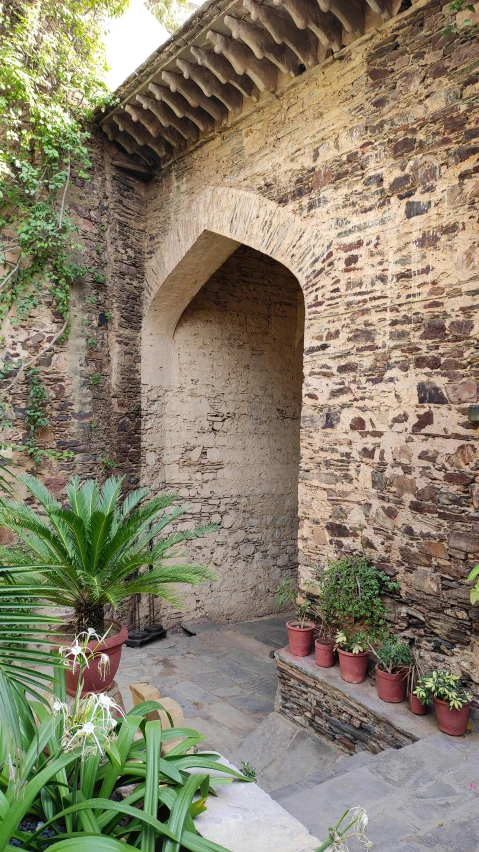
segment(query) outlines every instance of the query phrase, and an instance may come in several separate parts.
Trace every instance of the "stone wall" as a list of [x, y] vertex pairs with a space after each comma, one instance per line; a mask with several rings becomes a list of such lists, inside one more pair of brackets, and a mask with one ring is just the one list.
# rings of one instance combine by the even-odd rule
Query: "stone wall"
[[341, 680], [338, 666], [327, 669], [319, 668], [315, 663], [314, 655], [304, 658], [293, 657], [286, 648], [276, 652], [276, 664], [278, 676], [278, 686], [275, 709], [296, 723], [334, 743], [337, 748], [349, 754], [361, 751], [369, 751], [375, 754], [390, 748], [399, 749], [436, 732], [437, 728], [434, 716], [414, 716], [405, 704], [388, 704], [378, 698], [374, 683], [369, 677], [363, 684], [348, 684]]
[[186, 590], [183, 617], [240, 620], [271, 612], [275, 607], [275, 592], [283, 576], [294, 576], [297, 570], [299, 434], [302, 375], [304, 304], [301, 290], [294, 276], [282, 265], [243, 245], [228, 258], [188, 305], [176, 327], [173, 340], [171, 382], [159, 409], [155, 396], [142, 437], [147, 448], [145, 473], [151, 484], [179, 494], [188, 511], [188, 521], [219, 523], [220, 531], [197, 541], [189, 548], [191, 558], [200, 564], [209, 564], [219, 573], [219, 582]]
[[[23, 444], [26, 436], [25, 419], [28, 385], [24, 373], [10, 390], [15, 370], [0, 386], [3, 401], [13, 407], [13, 423], [0, 433], [6, 448], [4, 452], [22, 468], [39, 475], [58, 497], [63, 495], [66, 481], [72, 474], [102, 478], [119, 469], [125, 474], [127, 488], [139, 482], [140, 437], [139, 360], [138, 340], [141, 324], [140, 294], [143, 282], [144, 184], [133, 176], [117, 169], [114, 162], [122, 159], [94, 129], [90, 147], [92, 166], [87, 180], [73, 174], [68, 193], [69, 214], [77, 230], [74, 239], [79, 247], [76, 259], [87, 271], [72, 287], [69, 330], [65, 340], [48, 348], [64, 323], [47, 294], [24, 320], [17, 321], [14, 307], [2, 325], [3, 343], [1, 354], [4, 365], [14, 365], [38, 355], [35, 363], [49, 396], [45, 409], [50, 425], [36, 432], [37, 444], [48, 453], [36, 467], [22, 449], [13, 451], [9, 447]], [[72, 458], [57, 458], [52, 454], [71, 453]]]
[[[476, 429], [467, 419], [468, 404], [477, 401], [478, 357], [477, 209], [479, 197], [477, 39], [442, 36], [448, 3], [432, 0], [420, 3], [319, 66], [307, 72], [207, 144], [166, 168], [148, 187], [148, 260], [146, 268], [146, 318], [149, 346], [162, 291], [188, 303], [187, 282], [191, 279], [191, 297], [201, 285], [201, 269], [212, 263], [207, 234], [218, 234], [218, 253], [245, 243], [285, 264], [297, 276], [305, 294], [306, 312], [299, 506], [301, 577], [305, 580], [330, 557], [358, 546], [360, 525], [378, 564], [401, 581], [401, 593], [392, 604], [395, 624], [407, 635], [416, 637], [430, 663], [459, 666], [479, 684], [477, 657], [479, 610], [471, 608], [465, 577], [479, 555], [478, 468]], [[153, 378], [143, 375], [144, 395], [151, 405], [155, 392]], [[160, 349], [149, 360], [162, 365]]]
[[[40, 359], [47, 386], [52, 390], [51, 445], [74, 450], [73, 462], [46, 461], [42, 473], [59, 493], [69, 472], [107, 474], [111, 460], [119, 464], [130, 488], [138, 481], [141, 450], [144, 483], [164, 487], [161, 455], [147, 457], [152, 427], [163, 422], [164, 389], [172, 387], [175, 326], [189, 302], [241, 243], [285, 265], [302, 285], [306, 307], [299, 494], [301, 580], [311, 578], [313, 566], [357, 545], [360, 525], [378, 564], [401, 581], [401, 594], [392, 602], [394, 622], [405, 635], [415, 637], [430, 663], [458, 667], [470, 677], [478, 694], [479, 608], [471, 608], [465, 577], [479, 556], [479, 460], [476, 428], [468, 421], [467, 408], [479, 396], [477, 214], [479, 201], [478, 38], [462, 34], [442, 37], [449, 1], [420, 0], [402, 14], [290, 82], [209, 141], [165, 168], [149, 183], [108, 142], [96, 142], [92, 184], [76, 181], [70, 198], [88, 263], [94, 270], [74, 294], [76, 317], [69, 343]], [[45, 345], [59, 321], [47, 307], [6, 335], [9, 359]], [[25, 389], [14, 390], [19, 426], [8, 438], [19, 440]], [[98, 326], [100, 312], [113, 314], [106, 326]]]

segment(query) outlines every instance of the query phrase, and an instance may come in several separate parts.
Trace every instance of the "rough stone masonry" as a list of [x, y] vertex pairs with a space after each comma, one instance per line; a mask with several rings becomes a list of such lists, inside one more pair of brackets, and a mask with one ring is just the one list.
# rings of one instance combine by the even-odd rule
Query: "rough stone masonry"
[[[118, 463], [131, 488], [140, 480], [154, 489], [176, 489], [191, 512], [189, 520], [219, 521], [222, 531], [196, 543], [192, 555], [215, 564], [221, 581], [187, 594], [186, 615], [235, 619], [271, 612], [278, 578], [292, 575], [299, 561], [302, 582], [329, 557], [358, 547], [360, 527], [378, 565], [400, 581], [402, 591], [391, 603], [395, 627], [417, 641], [430, 663], [462, 670], [479, 696], [479, 607], [471, 608], [466, 576], [479, 557], [479, 452], [476, 426], [468, 421], [468, 406], [478, 401], [478, 362], [479, 40], [465, 31], [443, 37], [450, 4], [444, 0], [391, 4], [395, 16], [372, 16], [373, 3], [352, 5], [369, 23], [359, 36], [343, 23], [341, 43], [325, 50], [316, 64], [304, 62], [294, 77], [281, 77], [290, 54], [282, 50], [279, 83], [269, 85], [264, 63], [278, 58], [266, 39], [257, 59], [258, 33], [207, 45], [201, 33], [230, 8], [225, 2], [208, 4], [120, 88], [120, 108], [149, 85], [169, 84], [164, 109], [176, 102], [179, 133], [191, 134], [189, 142], [170, 150], [165, 142], [148, 149], [139, 116], [126, 109], [121, 130], [97, 135], [93, 184], [77, 182], [71, 200], [87, 249], [104, 271], [104, 281], [91, 279], [77, 295], [78, 323], [66, 349], [41, 365], [54, 402], [51, 440], [76, 450], [72, 463], [45, 462], [44, 479], [60, 491], [69, 470], [98, 474], [104, 456]], [[195, 99], [183, 80], [172, 80], [175, 50], [230, 59], [229, 80], [246, 85], [247, 73], [238, 73], [241, 38], [249, 39], [249, 66], [257, 82], [233, 120], [212, 127], [206, 100], [194, 114], [204, 133], [174, 97]], [[99, 346], [88, 352], [79, 318], [89, 316], [95, 326], [100, 311], [112, 313], [106, 327], [98, 327]], [[284, 37], [308, 56], [316, 30], [290, 28]], [[7, 341], [13, 355], [39, 344], [23, 324]], [[298, 397], [298, 344], [303, 351], [301, 424]], [[277, 20], [298, 9], [292, 0]], [[90, 384], [93, 373], [101, 373], [100, 385]]]

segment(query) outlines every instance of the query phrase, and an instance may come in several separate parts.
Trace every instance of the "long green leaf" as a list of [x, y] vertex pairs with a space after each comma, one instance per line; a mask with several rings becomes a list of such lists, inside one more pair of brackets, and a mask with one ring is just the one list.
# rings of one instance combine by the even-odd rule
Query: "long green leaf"
[[[144, 804], [143, 806], [144, 812], [153, 817], [157, 817], [158, 807], [158, 795], [159, 787], [158, 783], [160, 763], [161, 740], [162, 730], [161, 722], [157, 720], [147, 722], [145, 728], [146, 752], [146, 771]], [[154, 852], [155, 848], [155, 832], [150, 825], [144, 825], [141, 834], [140, 846], [141, 852]]]

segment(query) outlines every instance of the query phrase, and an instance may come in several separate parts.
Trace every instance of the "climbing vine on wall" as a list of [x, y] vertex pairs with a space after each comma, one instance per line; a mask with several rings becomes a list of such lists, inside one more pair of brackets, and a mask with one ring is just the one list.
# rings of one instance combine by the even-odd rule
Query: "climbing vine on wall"
[[[9, 0], [0, 5], [0, 323], [7, 318], [12, 325], [27, 318], [29, 313], [45, 296], [50, 300], [55, 317], [62, 324], [47, 345], [50, 349], [68, 333], [70, 286], [86, 272], [80, 261], [80, 251], [67, 207], [67, 193], [72, 174], [87, 179], [90, 163], [88, 149], [88, 123], [96, 107], [111, 100], [102, 78], [104, 68], [103, 38], [105, 17], [118, 15], [129, 5], [127, 0]], [[6, 364], [0, 375], [4, 399], [22, 377], [33, 383], [32, 368], [38, 355], [14, 365]], [[11, 414], [3, 402], [3, 426]], [[28, 391], [38, 398], [39, 383]]]

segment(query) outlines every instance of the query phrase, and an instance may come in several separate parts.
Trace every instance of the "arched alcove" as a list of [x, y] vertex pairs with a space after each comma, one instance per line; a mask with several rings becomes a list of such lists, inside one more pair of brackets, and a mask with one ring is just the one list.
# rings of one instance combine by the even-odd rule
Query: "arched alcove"
[[228, 238], [205, 232], [170, 276], [153, 301], [145, 321], [143, 357], [144, 405], [144, 481], [154, 489], [176, 491], [188, 509], [188, 523], [217, 521], [220, 531], [190, 544], [189, 558], [211, 565], [218, 573], [220, 582], [186, 590], [184, 618], [239, 620], [275, 611], [275, 592], [282, 577], [297, 575], [298, 484], [304, 319], [304, 301], [301, 287], [292, 272], [267, 254]]

